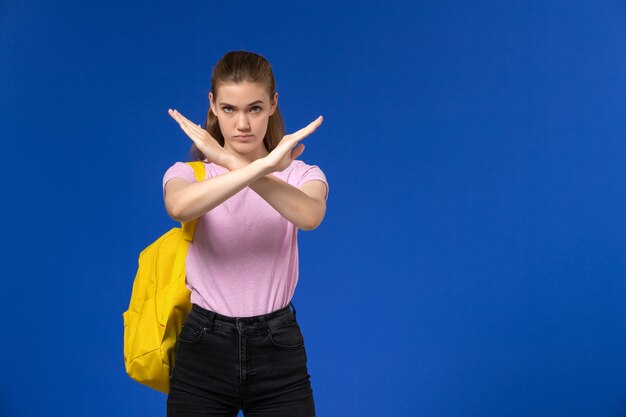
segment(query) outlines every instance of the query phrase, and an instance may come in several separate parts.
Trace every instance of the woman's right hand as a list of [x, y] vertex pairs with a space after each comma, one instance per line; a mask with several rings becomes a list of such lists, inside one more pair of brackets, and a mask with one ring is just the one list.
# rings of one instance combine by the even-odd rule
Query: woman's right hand
[[303, 153], [305, 146], [298, 142], [315, 131], [321, 124], [323, 120], [323, 116], [319, 116], [318, 118], [305, 127], [291, 134], [284, 136], [276, 147], [268, 155], [263, 158], [271, 172], [281, 171], [287, 168], [291, 163], [295, 159]]
[[199, 124], [195, 124], [181, 114], [176, 110], [169, 109], [168, 112], [171, 117], [177, 122], [178, 122], [180, 127], [195, 144], [196, 146], [210, 162], [214, 162], [218, 165], [228, 168], [229, 163], [233, 160], [232, 156], [220, 145], [218, 141], [214, 138], [203, 128]]

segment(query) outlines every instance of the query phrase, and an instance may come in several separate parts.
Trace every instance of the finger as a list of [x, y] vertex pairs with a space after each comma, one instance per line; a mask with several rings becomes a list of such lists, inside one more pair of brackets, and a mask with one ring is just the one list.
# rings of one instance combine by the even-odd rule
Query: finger
[[181, 115], [176, 112], [176, 119], [179, 125], [184, 132], [197, 144], [197, 141], [202, 139], [202, 135], [200, 133], [199, 129], [203, 130], [196, 125], [190, 122]]
[[189, 121], [189, 120], [176, 110], [173, 110], [171, 113], [172, 117], [174, 117], [178, 122], [182, 124], [183, 123], [194, 124]]
[[207, 135], [210, 140], [212, 140], [217, 143], [219, 142], [211, 135], [199, 124], [195, 124], [181, 114], [177, 110], [173, 110], [172, 115], [179, 124], [180, 126], [191, 139], [197, 144], [196, 140], [205, 140]]
[[176, 109], [175, 111], [176, 113], [181, 120], [191, 123], [191, 121], [184, 116], [179, 112]]
[[189, 128], [199, 133], [198, 129], [205, 131], [205, 130], [200, 124], [196, 124], [192, 122], [188, 119], [183, 116], [179, 113], [178, 114], [179, 116], [182, 123], [183, 123]]
[[206, 139], [207, 136], [210, 140], [211, 140], [217, 143], [219, 143], [206, 129], [199, 124], [196, 124], [183, 117], [183, 119], [181, 122], [191, 130], [196, 133], [199, 139]]
[[175, 111], [176, 110], [171, 110], [170, 112], [170, 116], [181, 125], [182, 121], [180, 114]]
[[191, 131], [184, 123], [180, 122], [179, 123], [179, 124], [181, 128], [189, 138], [196, 142], [197, 139], [196, 138], [195, 132]]
[[321, 124], [323, 120], [323, 116], [319, 116], [318, 118], [305, 127], [295, 132], [288, 136], [295, 138], [296, 140], [300, 140], [304, 138], [314, 132]]
[[182, 127], [184, 126], [186, 127], [188, 131], [195, 133], [200, 139], [201, 136], [201, 131], [205, 131], [204, 130], [199, 124], [195, 124], [181, 114], [176, 111], [175, 110], [176, 119]]
[[291, 152], [291, 158], [292, 160], [297, 158], [303, 153], [305, 148], [304, 144], [298, 144]]
[[177, 117], [177, 121], [178, 120], [182, 123], [184, 123], [188, 125], [196, 125], [193, 123], [179, 112], [175, 110], [176, 111], [174, 111]]
[[[181, 128], [190, 139], [197, 145], [198, 143], [197, 141], [201, 139], [198, 131], [194, 124], [190, 123], [187, 119], [175, 110], [174, 111], [170, 111], [170, 115], [176, 120]], [[190, 128], [190, 125], [195, 128]]]

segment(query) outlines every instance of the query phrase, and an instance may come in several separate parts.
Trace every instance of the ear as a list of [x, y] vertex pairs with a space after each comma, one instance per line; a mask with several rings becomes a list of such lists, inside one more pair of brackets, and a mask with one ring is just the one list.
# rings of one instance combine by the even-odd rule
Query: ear
[[273, 115], [278, 105], [278, 92], [275, 92], [274, 95], [274, 103], [271, 107], [270, 114], [270, 116]]
[[209, 97], [210, 107], [214, 115], [217, 116], [216, 108], [215, 107], [214, 98], [211, 91], [210, 93], [209, 91], [208, 99]]

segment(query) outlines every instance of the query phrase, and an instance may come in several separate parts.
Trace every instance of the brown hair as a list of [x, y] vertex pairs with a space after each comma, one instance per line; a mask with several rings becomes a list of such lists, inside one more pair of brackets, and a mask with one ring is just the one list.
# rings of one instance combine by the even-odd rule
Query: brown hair
[[[212, 72], [211, 91], [215, 100], [217, 91], [220, 85], [226, 83], [236, 83], [249, 82], [260, 83], [266, 87], [270, 97], [271, 104], [273, 104], [273, 97], [276, 90], [275, 80], [271, 66], [268, 60], [260, 55], [253, 52], [243, 51], [229, 51], [216, 64]], [[270, 152], [276, 147], [284, 135], [284, 121], [277, 105], [274, 113], [269, 117], [267, 131], [263, 141], [266, 150]], [[212, 111], [209, 105], [204, 129], [224, 147], [224, 139], [217, 118]], [[193, 143], [190, 152], [191, 160], [201, 160], [206, 157]]]

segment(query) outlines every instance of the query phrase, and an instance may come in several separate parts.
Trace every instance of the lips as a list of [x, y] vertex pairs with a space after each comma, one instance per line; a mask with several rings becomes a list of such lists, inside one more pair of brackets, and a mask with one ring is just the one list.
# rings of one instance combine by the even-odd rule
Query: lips
[[238, 135], [234, 137], [240, 140], [251, 140], [253, 137], [253, 135]]

